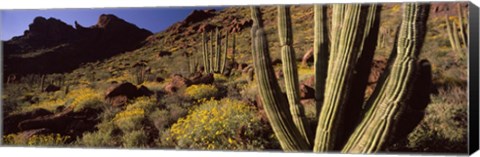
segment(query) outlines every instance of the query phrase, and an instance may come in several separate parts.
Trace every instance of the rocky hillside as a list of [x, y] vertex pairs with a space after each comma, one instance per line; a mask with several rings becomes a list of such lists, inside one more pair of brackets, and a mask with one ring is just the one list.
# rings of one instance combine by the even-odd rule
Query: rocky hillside
[[10, 74], [49, 73], [54, 73], [67, 72], [77, 68], [82, 63], [104, 59], [120, 53], [142, 47], [144, 39], [153, 34], [147, 30], [138, 28], [138, 27], [119, 18], [114, 15], [101, 15], [98, 20], [97, 24], [89, 27], [83, 27], [75, 21], [75, 28], [57, 19], [53, 18], [46, 19], [42, 17], [37, 17], [22, 36], [18, 36], [8, 41], [4, 42], [5, 72], [7, 76]]

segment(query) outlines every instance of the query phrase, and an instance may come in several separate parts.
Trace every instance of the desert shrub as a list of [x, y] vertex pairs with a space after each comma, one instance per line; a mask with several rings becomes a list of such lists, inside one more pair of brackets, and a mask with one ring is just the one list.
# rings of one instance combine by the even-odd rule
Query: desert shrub
[[157, 82], [145, 81], [147, 82], [143, 82], [142, 85], [143, 85], [149, 89], [153, 91], [159, 91], [163, 90], [164, 86], [164, 83]]
[[438, 152], [461, 153], [466, 153], [468, 144], [468, 113], [466, 89], [456, 87], [446, 89], [440, 89], [438, 94], [430, 96], [432, 101], [427, 107], [424, 118], [411, 134], [409, 134], [404, 144], [405, 144], [404, 148], [400, 148], [400, 150], [422, 152]]
[[115, 130], [117, 130], [116, 126], [110, 121], [105, 121], [95, 126], [99, 129], [98, 130], [94, 132], [84, 133], [82, 137], [78, 139], [77, 140], [77, 144], [81, 146], [92, 147], [113, 147], [118, 145], [119, 141], [116, 137], [115, 132]]
[[148, 116], [149, 118], [153, 123], [156, 128], [161, 132], [167, 128], [172, 124], [176, 122], [179, 118], [184, 117], [187, 113], [189, 111], [180, 105], [176, 104], [168, 104], [165, 109], [158, 109], [153, 112]]
[[48, 100], [44, 101], [34, 104], [30, 105], [26, 105], [26, 106], [22, 108], [20, 112], [28, 112], [32, 111], [36, 109], [45, 109], [51, 112], [54, 112], [58, 107], [63, 106], [65, 105], [66, 101], [63, 99], [56, 99], [52, 100]]
[[124, 135], [122, 137], [122, 142], [123, 142], [122, 146], [126, 148], [141, 148], [146, 147], [147, 141], [148, 141], [148, 137], [143, 129], [139, 129], [141, 130], [134, 130], [130, 132], [124, 133]]
[[128, 133], [142, 128], [147, 115], [155, 108], [155, 104], [156, 100], [155, 98], [145, 97], [141, 97], [136, 99], [135, 100], [132, 104], [127, 105], [126, 109], [125, 110], [118, 113], [117, 113], [113, 119], [114, 124], [124, 133]]
[[252, 83], [245, 84], [240, 86], [241, 91], [240, 92], [241, 96], [250, 100], [256, 100], [257, 94], [258, 96], [258, 91], [257, 84], [256, 82], [252, 82]]
[[137, 108], [133, 109], [127, 110], [117, 113], [113, 120], [114, 124], [124, 132], [129, 132], [138, 129], [142, 127], [142, 120], [143, 122], [145, 116], [145, 112], [144, 110], [139, 108]]
[[208, 85], [202, 84], [198, 85], [193, 85], [185, 89], [185, 95], [190, 98], [198, 100], [198, 99], [215, 97], [218, 93], [218, 89], [213, 85]]
[[214, 75], [214, 79], [216, 82], [223, 83], [228, 81], [229, 80], [228, 77], [227, 77], [224, 75], [215, 73]]
[[102, 107], [103, 105], [103, 98], [101, 94], [101, 92], [99, 92], [91, 88], [82, 88], [71, 91], [67, 96], [67, 103], [70, 102], [70, 107], [73, 107], [75, 112], [83, 110], [85, 108], [95, 108], [97, 109]]
[[3, 144], [10, 145], [34, 146], [64, 146], [68, 143], [66, 143], [70, 138], [70, 136], [65, 136], [58, 134], [37, 135], [34, 135], [30, 137], [26, 137], [18, 134], [10, 134], [3, 137]]
[[154, 126], [160, 131], [164, 130], [170, 122], [170, 119], [169, 114], [170, 114], [167, 110], [163, 109], [157, 109], [149, 115], [149, 119], [153, 122]]
[[[126, 110], [129, 111], [127, 110], [141, 109], [145, 111], [146, 112], [149, 112], [153, 110], [156, 106], [156, 98], [152, 97], [138, 97], [140, 98], [136, 98], [131, 104], [127, 105]], [[149, 113], [145, 113], [147, 114]]]
[[172, 122], [176, 122], [179, 118], [186, 116], [188, 112], [187, 109], [186, 109], [180, 105], [176, 104], [170, 104], [172, 105], [168, 105], [167, 108], [169, 111], [169, 115], [170, 119]]
[[201, 105], [197, 106], [185, 117], [180, 119], [168, 130], [162, 135], [163, 144], [173, 144], [179, 148], [207, 149], [250, 150], [259, 150], [269, 148], [276, 142], [271, 131], [264, 131], [269, 129], [261, 122], [253, 108], [238, 100], [226, 99], [220, 100], [205, 100]]

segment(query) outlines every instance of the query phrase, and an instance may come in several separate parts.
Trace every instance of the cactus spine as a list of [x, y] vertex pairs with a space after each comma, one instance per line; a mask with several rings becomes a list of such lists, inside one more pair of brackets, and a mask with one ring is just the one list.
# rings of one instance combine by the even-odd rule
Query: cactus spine
[[[319, 69], [327, 69], [328, 73], [324, 86], [324, 98], [320, 112], [313, 148], [315, 152], [338, 150], [351, 153], [367, 153], [376, 152], [385, 148], [397, 138], [411, 131], [414, 125], [406, 125], [408, 121], [418, 121], [422, 118], [418, 111], [424, 110], [428, 102], [429, 90], [422, 90], [418, 86], [431, 82], [431, 76], [428, 61], [417, 64], [417, 60], [426, 30], [426, 21], [428, 17], [429, 4], [404, 4], [403, 20], [394, 50], [391, 55], [388, 69], [382, 76], [372, 96], [364, 103], [359, 95], [363, 95], [365, 90], [365, 79], [368, 75], [377, 42], [367, 42], [378, 38], [380, 8], [375, 5], [343, 4], [336, 4], [333, 8], [332, 30], [331, 41], [328, 59], [328, 65], [321, 67], [319, 62], [323, 61], [321, 49], [327, 49], [328, 41], [322, 28], [326, 29], [322, 19], [326, 14], [319, 5], [315, 9], [315, 49], [316, 80], [326, 73]], [[259, 8], [251, 7], [253, 24], [252, 29], [252, 51], [255, 71], [261, 99], [273, 130], [284, 151], [296, 151], [312, 149], [312, 144], [304, 137], [295, 121], [295, 108], [289, 108], [289, 102], [296, 102], [289, 98], [296, 96], [291, 87], [286, 87], [288, 101], [280, 89], [275, 77], [269, 54], [268, 43], [264, 30]], [[285, 54], [293, 54], [293, 51], [288, 51], [291, 46], [291, 36], [289, 39], [289, 23], [287, 9], [279, 7], [279, 32], [282, 49], [282, 60]], [[283, 61], [287, 70], [293, 71], [292, 62]], [[286, 86], [294, 86], [295, 79], [286, 79]], [[290, 72], [287, 77], [294, 77], [296, 73]], [[410, 109], [417, 110], [411, 114]], [[321, 91], [317, 85], [317, 92]], [[350, 125], [345, 128], [344, 124]], [[409, 118], [415, 116], [414, 120]]]
[[291, 151], [308, 150], [310, 147], [306, 140], [295, 126], [290, 113], [288, 103], [282, 93], [275, 77], [273, 68], [271, 65], [271, 60], [269, 55], [268, 44], [265, 33], [263, 29], [263, 21], [262, 21], [260, 9], [252, 6], [251, 9], [253, 23], [251, 32], [252, 36], [252, 53], [254, 60], [254, 67], [256, 78], [259, 88], [262, 104], [264, 104], [265, 110], [268, 118], [276, 136], [279, 140], [282, 149], [286, 151]]

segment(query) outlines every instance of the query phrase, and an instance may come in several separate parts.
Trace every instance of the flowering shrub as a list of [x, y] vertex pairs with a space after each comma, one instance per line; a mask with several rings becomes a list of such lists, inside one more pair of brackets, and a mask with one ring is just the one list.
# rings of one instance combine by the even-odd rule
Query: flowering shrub
[[85, 108], [98, 108], [102, 106], [98, 105], [103, 103], [102, 98], [101, 92], [95, 91], [94, 89], [90, 88], [79, 88], [81, 89], [74, 90], [70, 92], [67, 96], [67, 100], [71, 101], [70, 106], [71, 107], [73, 107], [75, 112], [80, 111]]
[[218, 89], [213, 85], [208, 85], [203, 84], [199, 85], [193, 85], [187, 88], [186, 87], [185, 94], [186, 96], [196, 100], [204, 98], [208, 98], [215, 97], [218, 93]]
[[164, 137], [162, 137], [163, 143], [174, 145], [180, 148], [208, 149], [251, 150], [261, 150], [269, 147], [276, 142], [273, 138], [273, 132], [269, 131], [269, 126], [262, 122], [257, 117], [253, 108], [238, 100], [229, 99], [215, 100], [203, 100], [203, 103], [199, 106], [195, 107], [186, 117], [180, 119], [168, 130], [164, 133]]
[[4, 136], [3, 140], [4, 144], [9, 145], [39, 146], [63, 146], [67, 143], [65, 142], [70, 139], [70, 136], [63, 136], [59, 134], [38, 135], [34, 135], [28, 138], [26, 138], [23, 136], [15, 134], [10, 134], [6, 136]]

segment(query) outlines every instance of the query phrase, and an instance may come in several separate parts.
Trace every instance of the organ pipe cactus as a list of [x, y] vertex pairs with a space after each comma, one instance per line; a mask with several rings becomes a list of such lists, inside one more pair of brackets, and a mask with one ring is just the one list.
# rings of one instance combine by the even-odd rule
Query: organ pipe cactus
[[329, 54], [327, 24], [326, 12], [327, 10], [326, 6], [318, 5], [314, 5], [314, 43], [313, 47], [314, 51], [314, 62], [315, 80], [315, 84], [316, 116], [317, 117], [319, 116], [320, 108], [323, 102], [323, 95], [325, 87], [325, 82], [327, 74], [328, 60]]
[[285, 87], [291, 114], [292, 114], [293, 121], [303, 137], [306, 139], [307, 143], [310, 143], [311, 134], [307, 128], [307, 121], [304, 113], [304, 109], [300, 102], [300, 93], [298, 77], [297, 67], [295, 59], [295, 54], [294, 50], [292, 46], [293, 42], [292, 41], [293, 36], [292, 33], [290, 14], [290, 10], [285, 6], [278, 6], [278, 27], [280, 40], [282, 63], [283, 61], [283, 70], [285, 78]]
[[[221, 42], [221, 36], [218, 32], [218, 28], [216, 28], [215, 43], [213, 40], [212, 32], [210, 32], [210, 38], [208, 39], [204, 32], [202, 35], [202, 47], [203, 61], [205, 72], [209, 73], [213, 72], [218, 73], [218, 72], [223, 74], [226, 68], [227, 57], [228, 45], [228, 32], [226, 32], [225, 39], [224, 49], [222, 51]], [[233, 49], [235, 49], [235, 39], [234, 37], [233, 44]], [[234, 57], [234, 52], [232, 52], [232, 60]], [[210, 43], [210, 45], [207, 44]]]
[[205, 72], [208, 72], [210, 68], [209, 55], [207, 41], [207, 37], [205, 32], [203, 32], [202, 35], [202, 53], [204, 69]]
[[220, 73], [223, 74], [224, 74], [225, 69], [225, 65], [227, 60], [228, 42], [228, 31], [226, 31], [225, 40], [224, 51], [223, 55], [220, 56], [222, 56], [222, 60], [220, 64]]
[[210, 39], [209, 37], [210, 42], [208, 43], [210, 43], [209, 48], [209, 58], [211, 58], [210, 61], [210, 66], [208, 71], [211, 73], [214, 72], [214, 55], [213, 51], [214, 53], [213, 49], [214, 51], [213, 46], [213, 32], [210, 32]]
[[254, 61], [254, 69], [256, 77], [255, 77], [259, 86], [259, 93], [267, 115], [273, 130], [283, 150], [289, 151], [307, 150], [311, 148], [306, 140], [295, 126], [289, 108], [288, 102], [281, 91], [274, 74], [274, 70], [272, 66], [268, 48], [268, 42], [263, 26], [260, 9], [255, 7], [251, 7], [251, 11], [253, 23], [251, 31], [252, 37], [252, 53]]
[[[325, 8], [321, 6], [315, 6], [315, 34], [314, 47], [316, 94], [316, 104], [321, 107], [314, 141], [310, 142], [301, 131], [306, 128], [298, 125], [298, 117], [304, 113], [296, 113], [296, 108], [291, 108], [289, 104], [297, 104], [295, 96], [299, 93], [295, 93], [296, 79], [295, 62], [289, 59], [293, 55], [291, 30], [288, 9], [279, 6], [279, 31], [283, 65], [286, 72], [286, 87], [287, 99], [283, 94], [275, 77], [269, 54], [268, 44], [263, 25], [259, 8], [251, 7], [253, 23], [252, 30], [252, 51], [257, 82], [259, 87], [261, 101], [264, 106], [268, 119], [283, 150], [288, 151], [302, 151], [312, 149], [316, 152], [333, 151], [341, 151], [347, 153], [369, 153], [381, 151], [407, 133], [413, 131], [414, 125], [406, 123], [412, 121], [419, 122], [422, 113], [429, 101], [429, 90], [421, 90], [418, 85], [432, 83], [428, 61], [422, 61], [419, 65], [417, 60], [424, 38], [429, 8], [429, 4], [406, 3], [403, 7], [403, 18], [393, 51], [388, 62], [388, 66], [372, 95], [363, 103], [363, 96], [367, 77], [370, 72], [371, 65], [378, 35], [380, 8], [375, 5], [345, 4], [335, 4], [333, 8], [331, 40], [328, 41], [327, 33]], [[321, 85], [324, 78], [326, 83]], [[328, 60], [328, 64], [323, 63]]]
[[220, 68], [220, 63], [221, 55], [220, 57], [221, 45], [221, 40], [218, 27], [217, 26], [215, 33], [215, 56], [214, 63], [215, 61], [214, 66], [214, 72], [219, 72]]
[[457, 26], [456, 26], [455, 22], [450, 23], [450, 19], [449, 21], [447, 14], [445, 17], [445, 22], [447, 27], [446, 27], [449, 38], [450, 43], [452, 48], [455, 52], [460, 53], [462, 47], [460, 41], [457, 30]]

